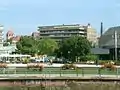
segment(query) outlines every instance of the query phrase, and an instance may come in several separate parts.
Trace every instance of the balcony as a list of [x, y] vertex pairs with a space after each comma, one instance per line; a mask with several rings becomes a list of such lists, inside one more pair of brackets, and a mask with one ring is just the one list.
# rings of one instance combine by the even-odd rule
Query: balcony
[[43, 37], [56, 38], [67, 38], [73, 36], [79, 36], [86, 37], [86, 35], [84, 34], [70, 34], [66, 35], [41, 35], [40, 37], [42, 38]]
[[62, 32], [58, 31], [54, 32], [56, 31], [53, 32], [40, 32], [41, 36], [42, 35], [48, 34], [46, 35], [55, 34], [68, 34], [66, 33], [71, 34], [84, 33], [88, 33], [84, 31], [62, 31], [64, 32], [60, 31]]

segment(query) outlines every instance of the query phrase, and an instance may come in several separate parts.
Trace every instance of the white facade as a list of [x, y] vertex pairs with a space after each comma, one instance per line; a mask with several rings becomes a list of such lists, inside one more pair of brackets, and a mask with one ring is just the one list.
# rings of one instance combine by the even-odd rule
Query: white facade
[[4, 28], [3, 25], [0, 25], [0, 47], [3, 47], [3, 32]]
[[4, 26], [2, 25], [0, 25], [0, 54], [9, 54], [15, 51], [16, 49], [16, 45], [3, 46], [3, 42], [4, 38], [3, 37]]
[[16, 48], [15, 46], [11, 45], [10, 46], [6, 46], [0, 47], [0, 54], [9, 54], [13, 52], [15, 52]]

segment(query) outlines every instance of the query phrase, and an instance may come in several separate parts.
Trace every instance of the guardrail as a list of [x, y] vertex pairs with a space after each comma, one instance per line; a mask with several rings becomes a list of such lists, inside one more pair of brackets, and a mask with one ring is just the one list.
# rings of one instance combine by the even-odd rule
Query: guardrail
[[114, 71], [112, 71], [108, 69], [103, 69], [102, 71], [101, 67], [103, 66], [99, 65], [94, 65], [78, 64], [74, 64], [78, 67], [79, 67], [78, 69], [74, 70], [63, 70], [59, 67], [61, 67], [65, 64], [51, 64], [53, 65], [48, 64], [44, 64], [43, 63], [44, 67], [43, 71], [39, 71], [39, 67], [38, 69], [29, 69], [27, 68], [27, 64], [7, 64], [7, 67], [9, 68], [0, 68], [0, 76], [15, 76], [13, 77], [22, 76], [38, 76], [43, 77], [41, 76], [50, 77], [64, 77], [62, 76], [67, 77], [90, 77], [88, 76], [92, 77], [94, 76], [95, 77], [100, 77], [104, 76], [107, 77], [105, 76], [112, 77], [119, 77], [120, 73], [120, 66], [116, 66], [116, 70]]

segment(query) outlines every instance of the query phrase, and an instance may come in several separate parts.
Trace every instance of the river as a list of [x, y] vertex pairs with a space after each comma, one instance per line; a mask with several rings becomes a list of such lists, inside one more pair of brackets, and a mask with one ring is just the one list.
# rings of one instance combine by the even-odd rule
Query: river
[[51, 86], [40, 86], [42, 85], [36, 86], [31, 86], [33, 85], [27, 86], [10, 86], [2, 87], [1, 85], [0, 90], [120, 90], [120, 84], [118, 81], [117, 83], [115, 82], [109, 83], [111, 82], [69, 82], [63, 86], [53, 86], [55, 85]]

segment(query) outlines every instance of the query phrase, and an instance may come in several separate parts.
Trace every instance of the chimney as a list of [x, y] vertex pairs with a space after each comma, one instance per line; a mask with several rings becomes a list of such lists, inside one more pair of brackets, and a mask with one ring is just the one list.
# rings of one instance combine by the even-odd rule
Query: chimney
[[91, 28], [91, 24], [89, 22], [87, 26], [89, 28]]
[[103, 23], [101, 21], [101, 29], [100, 27], [101, 37], [103, 33]]

